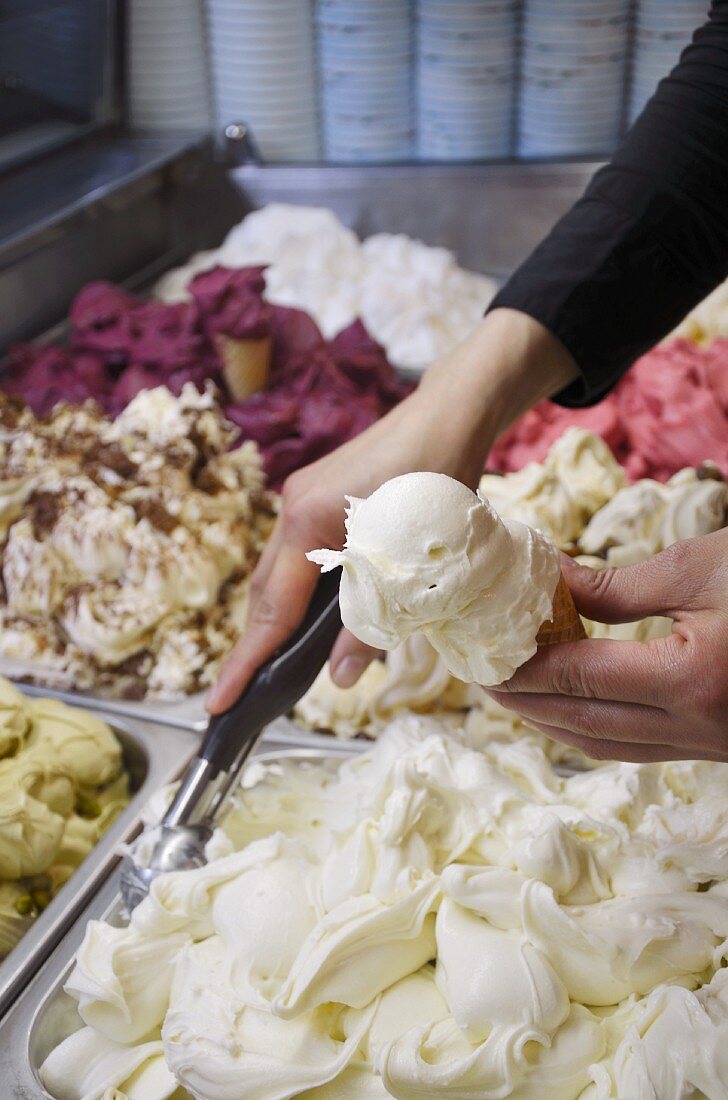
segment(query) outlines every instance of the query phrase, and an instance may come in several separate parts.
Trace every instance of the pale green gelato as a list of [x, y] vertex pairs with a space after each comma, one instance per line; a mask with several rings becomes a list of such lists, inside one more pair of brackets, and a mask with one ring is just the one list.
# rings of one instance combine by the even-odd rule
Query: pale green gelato
[[0, 959], [7, 954], [91, 850], [128, 802], [128, 776], [122, 771], [122, 749], [108, 724], [94, 715], [50, 699], [27, 699], [10, 683], [0, 677]]
[[0, 884], [0, 959], [4, 958], [23, 936], [33, 922], [36, 912], [35, 904], [26, 886], [21, 883], [5, 882]]
[[64, 817], [50, 810], [47, 805], [23, 791], [13, 782], [12, 777], [5, 776], [0, 781], [0, 879], [15, 879], [40, 873], [52, 862], [58, 850], [65, 827]]
[[97, 787], [106, 785], [119, 774], [122, 764], [121, 746], [108, 725], [99, 717], [56, 700], [43, 698], [31, 700], [29, 706], [32, 723], [32, 729], [28, 742], [29, 747], [45, 750], [57, 762], [67, 769], [77, 787]]
[[0, 760], [0, 783], [11, 782], [23, 791], [44, 804], [51, 810], [65, 818], [73, 812], [76, 796], [75, 785], [69, 771], [50, 754], [40, 747], [23, 750], [16, 756]]
[[30, 729], [30, 718], [27, 700], [17, 688], [4, 678], [0, 677], [0, 758], [10, 756], [18, 752], [23, 745]]

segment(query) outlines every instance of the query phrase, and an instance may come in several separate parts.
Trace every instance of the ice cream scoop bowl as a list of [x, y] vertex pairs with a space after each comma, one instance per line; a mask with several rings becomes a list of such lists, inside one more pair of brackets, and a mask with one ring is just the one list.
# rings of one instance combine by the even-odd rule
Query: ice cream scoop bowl
[[339, 603], [340, 568], [320, 578], [303, 620], [296, 632], [261, 666], [243, 693], [230, 709], [211, 718], [199, 752], [189, 765], [174, 797], [160, 824], [142, 834], [125, 860], [121, 876], [121, 890], [125, 909], [129, 913], [148, 895], [151, 884], [161, 874], [200, 867], [207, 862], [205, 849], [230, 793], [236, 786], [243, 768], [265, 727], [275, 719], [287, 713], [312, 684], [328, 657], [341, 626]]
[[153, 881], [160, 875], [175, 871], [198, 868], [206, 863], [205, 847], [212, 835], [212, 826], [208, 824], [193, 825], [159, 826], [158, 837], [146, 864], [137, 863], [133, 854], [126, 857], [121, 874], [121, 890], [125, 908], [129, 913], [146, 897]]

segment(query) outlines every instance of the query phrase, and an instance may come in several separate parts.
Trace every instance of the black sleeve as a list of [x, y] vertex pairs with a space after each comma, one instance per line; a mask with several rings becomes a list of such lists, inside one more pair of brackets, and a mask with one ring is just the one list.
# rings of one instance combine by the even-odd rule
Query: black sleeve
[[708, 23], [699, 29], [669, 77], [665, 78], [610, 162], [595, 175], [584, 194], [504, 286], [489, 308], [508, 307], [530, 314], [558, 337], [575, 358], [582, 376], [554, 399], [570, 407], [593, 404], [605, 394], [638, 356], [671, 331], [691, 308], [728, 275], [728, 0], [713, 0]]

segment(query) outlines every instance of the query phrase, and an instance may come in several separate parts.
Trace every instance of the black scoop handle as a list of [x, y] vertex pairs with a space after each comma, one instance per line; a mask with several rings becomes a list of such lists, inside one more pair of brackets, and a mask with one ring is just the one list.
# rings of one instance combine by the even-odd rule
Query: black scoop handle
[[219, 770], [227, 770], [244, 760], [252, 749], [264, 727], [273, 720], [287, 713], [311, 686], [327, 659], [342, 625], [339, 607], [339, 587], [342, 569], [338, 568], [321, 575], [302, 622], [294, 634], [261, 666], [239, 698], [228, 710], [210, 719], [205, 737], [198, 755]]

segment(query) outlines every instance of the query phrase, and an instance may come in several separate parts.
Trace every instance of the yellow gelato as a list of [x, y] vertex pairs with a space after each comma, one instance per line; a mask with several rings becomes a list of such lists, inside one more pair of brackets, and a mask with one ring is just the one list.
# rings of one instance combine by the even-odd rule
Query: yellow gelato
[[518, 471], [504, 476], [487, 474], [481, 478], [479, 489], [502, 517], [522, 522], [543, 532], [561, 548], [570, 547], [578, 539], [592, 515], [608, 502], [626, 483], [626, 474], [604, 441], [581, 428], [569, 427], [553, 445], [542, 463], [531, 462]]

